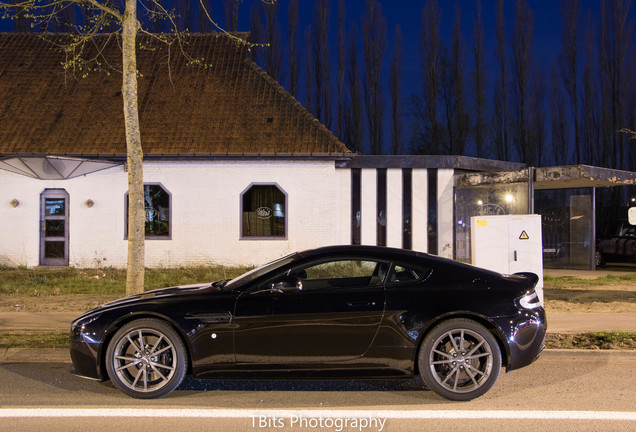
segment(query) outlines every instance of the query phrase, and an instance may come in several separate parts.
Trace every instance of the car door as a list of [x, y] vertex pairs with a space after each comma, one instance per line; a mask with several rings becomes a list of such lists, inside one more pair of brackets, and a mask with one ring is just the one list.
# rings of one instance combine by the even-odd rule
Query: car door
[[343, 362], [363, 356], [376, 336], [384, 312], [384, 277], [390, 264], [366, 259], [347, 258], [315, 261], [277, 274], [240, 295], [237, 301], [234, 320], [235, 330], [234, 334], [236, 359], [238, 363], [258, 363], [262, 366], [281, 364], [306, 364]]

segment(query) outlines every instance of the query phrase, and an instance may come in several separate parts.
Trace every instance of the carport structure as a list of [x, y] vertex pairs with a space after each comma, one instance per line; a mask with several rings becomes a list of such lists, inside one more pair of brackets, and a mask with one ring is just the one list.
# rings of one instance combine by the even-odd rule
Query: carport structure
[[556, 268], [595, 269], [596, 230], [597, 222], [597, 196], [599, 189], [636, 186], [636, 172], [618, 170], [584, 165], [536, 168], [531, 167], [510, 171], [483, 173], [456, 173], [454, 177], [455, 195], [454, 213], [455, 221], [455, 259], [470, 263], [470, 216], [535, 213], [542, 215], [542, 227], [544, 266]]

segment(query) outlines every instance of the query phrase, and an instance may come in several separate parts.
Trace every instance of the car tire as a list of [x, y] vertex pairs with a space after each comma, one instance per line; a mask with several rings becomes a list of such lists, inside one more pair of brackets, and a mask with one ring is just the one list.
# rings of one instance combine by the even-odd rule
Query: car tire
[[447, 399], [457, 401], [468, 401], [483, 395], [493, 386], [497, 379], [501, 369], [501, 352], [495, 337], [484, 326], [470, 319], [453, 319], [443, 322], [432, 329], [426, 336], [420, 347], [418, 358], [418, 367], [420, 375], [424, 383], [430, 390]]
[[602, 253], [598, 250], [596, 250], [595, 253], [595, 263], [596, 267], [601, 268], [606, 266], [606, 262]]
[[160, 398], [170, 393], [180, 385], [186, 373], [187, 355], [183, 342], [174, 329], [167, 322], [156, 319], [138, 319], [127, 324], [117, 331], [108, 345], [106, 353], [106, 366], [109, 377], [113, 385], [124, 393], [135, 398], [145, 399]]

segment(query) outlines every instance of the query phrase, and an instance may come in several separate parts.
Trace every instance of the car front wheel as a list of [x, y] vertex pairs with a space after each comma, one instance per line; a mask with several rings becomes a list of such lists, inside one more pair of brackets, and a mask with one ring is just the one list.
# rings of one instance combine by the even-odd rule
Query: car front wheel
[[425, 384], [428, 388], [446, 399], [458, 401], [466, 401], [479, 397], [485, 393], [493, 386], [497, 379], [501, 368], [501, 351], [495, 338], [485, 327], [474, 321], [467, 319], [453, 319], [444, 322], [435, 327], [427, 335], [421, 346], [419, 353], [419, 372]]
[[108, 346], [106, 354], [106, 366], [110, 379], [114, 386], [129, 396], [146, 399], [163, 397], [179, 386], [185, 376], [187, 359], [184, 345], [181, 339], [171, 326], [163, 321], [155, 319], [138, 319], [127, 324], [117, 331]]

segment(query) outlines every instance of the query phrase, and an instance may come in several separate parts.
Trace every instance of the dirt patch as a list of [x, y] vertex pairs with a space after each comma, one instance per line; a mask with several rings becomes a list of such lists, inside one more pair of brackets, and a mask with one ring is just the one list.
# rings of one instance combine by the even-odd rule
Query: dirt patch
[[556, 281], [546, 281], [544, 288], [545, 307], [548, 312], [595, 312], [632, 313], [636, 312], [636, 281], [630, 280], [606, 280], [601, 284], [594, 284], [589, 281], [577, 280], [567, 281], [566, 277]]
[[117, 298], [118, 296], [93, 294], [72, 294], [52, 295], [39, 293], [31, 295], [9, 294], [3, 294], [0, 298], [0, 311], [7, 312], [18, 312], [22, 311], [35, 312], [73, 312], [82, 313]]

